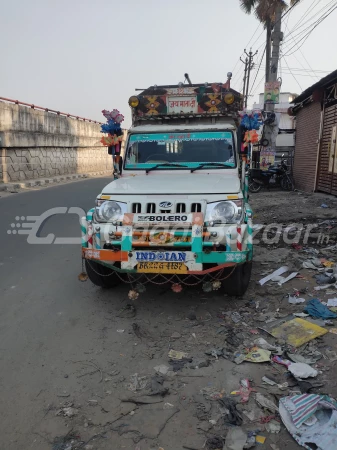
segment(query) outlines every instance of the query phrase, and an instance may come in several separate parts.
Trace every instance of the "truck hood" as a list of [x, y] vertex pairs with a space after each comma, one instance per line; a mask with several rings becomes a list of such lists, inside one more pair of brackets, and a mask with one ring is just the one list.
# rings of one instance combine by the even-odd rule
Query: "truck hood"
[[192, 173], [168, 174], [157, 172], [156, 174], [129, 176], [125, 176], [108, 184], [103, 190], [101, 194], [108, 195], [118, 195], [167, 194], [203, 195], [212, 194], [236, 194], [240, 192], [240, 182], [237, 172], [233, 173], [223, 170], [224, 173]]

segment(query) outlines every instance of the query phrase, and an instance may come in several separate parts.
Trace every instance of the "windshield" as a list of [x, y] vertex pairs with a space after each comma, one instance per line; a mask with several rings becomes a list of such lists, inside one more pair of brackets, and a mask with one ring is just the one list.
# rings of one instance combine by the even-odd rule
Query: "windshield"
[[[125, 161], [125, 169], [134, 170], [145, 170], [157, 166], [155, 170], [181, 170], [192, 169], [203, 164], [205, 165], [199, 169], [224, 169], [236, 166], [233, 138], [232, 132], [196, 132], [192, 133], [171, 133], [163, 134], [155, 133], [131, 135], [128, 144]], [[212, 166], [207, 166], [207, 163], [213, 163]], [[214, 163], [222, 163], [215, 167]]]

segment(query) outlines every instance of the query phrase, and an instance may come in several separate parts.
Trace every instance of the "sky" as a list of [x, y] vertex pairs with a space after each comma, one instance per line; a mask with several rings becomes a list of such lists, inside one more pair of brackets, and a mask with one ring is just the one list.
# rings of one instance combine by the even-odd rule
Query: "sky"
[[[254, 15], [247, 15], [240, 9], [239, 0], [153, 0], [16, 0], [12, 2], [0, 0], [0, 29], [1, 43], [0, 96], [15, 99], [103, 122], [102, 109], [119, 109], [125, 117], [124, 128], [132, 125], [128, 98], [135, 93], [135, 88], [143, 89], [155, 84], [175, 84], [184, 80], [184, 73], [188, 72], [193, 83], [226, 81], [226, 72], [233, 71], [232, 88], [242, 91], [243, 65], [239, 59], [245, 49], [259, 50], [255, 59], [256, 65], [251, 77], [250, 104], [258, 100], [258, 93], [263, 91], [264, 60], [260, 63], [265, 43], [265, 33]], [[337, 5], [337, 0], [302, 0], [299, 4], [283, 18], [282, 28], [284, 32], [283, 53], [279, 74], [282, 78], [282, 91], [299, 93], [329, 73], [337, 68], [337, 55], [334, 50], [337, 9], [304, 40], [314, 23], [331, 6]]]

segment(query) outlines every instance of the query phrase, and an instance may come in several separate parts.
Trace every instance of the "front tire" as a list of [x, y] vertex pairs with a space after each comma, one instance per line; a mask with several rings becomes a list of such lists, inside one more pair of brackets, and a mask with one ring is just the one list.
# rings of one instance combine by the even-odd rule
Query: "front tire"
[[249, 191], [253, 193], [257, 193], [262, 189], [262, 185], [256, 182], [252, 179], [249, 179], [249, 182], [248, 187]]
[[86, 271], [91, 282], [97, 286], [104, 288], [111, 288], [116, 286], [122, 282], [115, 271], [105, 266], [91, 260], [85, 260], [85, 265]]
[[[231, 296], [243, 296], [247, 289], [250, 281], [252, 269], [252, 263], [251, 261], [236, 266], [231, 276], [223, 281], [223, 292]], [[230, 268], [229, 270], [231, 271], [234, 269]]]

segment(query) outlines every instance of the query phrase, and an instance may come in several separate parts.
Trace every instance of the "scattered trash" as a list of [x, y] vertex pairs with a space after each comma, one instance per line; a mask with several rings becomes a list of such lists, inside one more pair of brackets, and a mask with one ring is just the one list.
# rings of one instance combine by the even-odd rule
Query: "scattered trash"
[[272, 420], [265, 425], [266, 431], [273, 434], [277, 434], [281, 431], [281, 427], [280, 423], [275, 420]]
[[232, 390], [231, 395], [240, 395], [241, 397], [241, 403], [246, 403], [249, 401], [249, 397], [251, 392], [256, 392], [256, 390], [251, 388], [250, 381], [249, 379], [242, 379], [240, 382], [240, 390], [238, 391], [233, 391]]
[[221, 411], [224, 413], [224, 417], [225, 421], [232, 425], [241, 426], [242, 422], [242, 418], [240, 413], [237, 409], [236, 406], [236, 402], [232, 400], [233, 399], [227, 397], [223, 397], [218, 399], [218, 404], [222, 407]]
[[277, 383], [269, 379], [268, 377], [264, 376], [262, 379], [263, 382], [267, 384], [272, 386], [277, 385]]
[[319, 259], [315, 258], [313, 259], [309, 259], [305, 261], [302, 263], [302, 267], [306, 269], [317, 270], [322, 267], [321, 261]]
[[320, 359], [321, 359], [321, 355], [317, 360], [316, 358], [314, 359], [306, 358], [300, 354], [295, 354], [287, 352], [287, 355], [290, 360], [295, 363], [301, 363], [310, 364], [315, 364], [319, 358]]
[[323, 203], [322, 203], [320, 207], [323, 208], [329, 208], [329, 206], [327, 204]]
[[316, 281], [318, 285], [326, 285], [333, 284], [336, 282], [336, 278], [332, 275], [324, 274], [317, 274], [316, 276], [315, 274]]
[[280, 286], [284, 284], [294, 278], [298, 275], [298, 272], [294, 272], [289, 275], [289, 276], [278, 282], [279, 287]]
[[312, 377], [316, 377], [318, 375], [318, 371], [307, 364], [303, 363], [292, 363], [288, 368], [288, 369], [296, 379], [304, 379]]
[[332, 298], [334, 299], [328, 299], [327, 306], [330, 307], [337, 307], [337, 298]]
[[226, 437], [225, 446], [222, 448], [225, 450], [243, 450], [245, 445], [247, 441], [247, 434], [240, 428], [230, 428]]
[[293, 243], [291, 244], [292, 248], [293, 248], [298, 251], [302, 249], [302, 246], [297, 243]]
[[262, 286], [267, 282], [271, 280], [273, 278], [277, 276], [281, 275], [289, 270], [287, 266], [282, 266], [284, 267], [281, 267], [275, 271], [259, 281], [259, 284]]
[[304, 318], [309, 317], [309, 314], [303, 313], [294, 313], [293, 315], [296, 317], [300, 318]]
[[325, 259], [321, 259], [321, 262], [324, 267], [331, 268], [335, 266], [335, 262], [334, 261], [330, 261]]
[[178, 361], [181, 360], [186, 359], [188, 358], [188, 354], [184, 352], [180, 351], [178, 351], [171, 349], [168, 354], [169, 359]]
[[264, 444], [266, 440], [266, 437], [258, 435], [257, 437], [256, 435], [256, 443], [260, 444]]
[[313, 299], [309, 301], [304, 310], [306, 312], [311, 316], [317, 318], [327, 319], [332, 318], [337, 318], [337, 314], [336, 314], [332, 312], [317, 299]]
[[238, 323], [242, 321], [243, 319], [241, 315], [237, 312], [232, 312], [231, 314], [231, 318], [234, 323]]
[[329, 332], [333, 334], [336, 334], [337, 336], [337, 328], [332, 328], [328, 330], [330, 331]]
[[282, 353], [282, 349], [279, 347], [277, 347], [268, 343], [264, 338], [259, 338], [254, 341], [254, 344], [260, 348], [266, 350], [272, 351], [273, 353], [275, 352], [283, 354]]
[[304, 303], [306, 300], [303, 298], [301, 298], [293, 296], [289, 296], [288, 298], [288, 302], [291, 304], [297, 304]]
[[270, 360], [271, 352], [260, 348], [255, 347], [244, 357], [244, 361], [247, 361], [255, 363], [269, 362]]
[[264, 408], [274, 413], [278, 412], [278, 407], [270, 400], [266, 397], [260, 393], [257, 393], [255, 399], [257, 403], [260, 407]]
[[313, 445], [318, 450], [332, 450], [337, 440], [337, 402], [328, 396], [309, 394], [280, 398], [280, 415], [283, 422], [289, 432], [297, 442], [300, 445], [308, 449], [314, 448]]
[[297, 318], [290, 321], [286, 322], [280, 326], [272, 330], [271, 334], [276, 338], [285, 340], [287, 343], [297, 348], [310, 341], [327, 333], [327, 330], [309, 322], [309, 321], [299, 318]]
[[290, 362], [292, 361], [282, 359], [282, 358], [278, 356], [274, 356], [272, 359], [272, 361], [276, 363], [284, 366], [288, 368], [292, 363]]
[[120, 333], [124, 333], [125, 330], [123, 329], [118, 329], [117, 332]]

